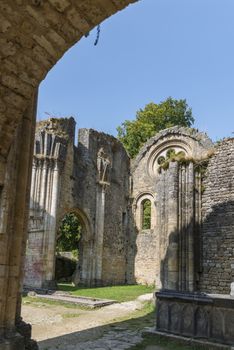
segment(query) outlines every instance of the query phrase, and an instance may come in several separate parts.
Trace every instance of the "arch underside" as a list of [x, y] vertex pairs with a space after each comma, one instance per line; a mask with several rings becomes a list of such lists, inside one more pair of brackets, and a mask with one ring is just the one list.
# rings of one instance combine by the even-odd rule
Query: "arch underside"
[[57, 1], [53, 0], [45, 1], [23, 0], [14, 1], [2, 0], [0, 6], [0, 30], [1, 34], [0, 47], [0, 58], [1, 62], [0, 69], [0, 106], [0, 158], [6, 159], [14, 134], [14, 132], [25, 110], [30, 103], [33, 93], [48, 72], [67, 50], [98, 24], [136, 0], [61, 0]]

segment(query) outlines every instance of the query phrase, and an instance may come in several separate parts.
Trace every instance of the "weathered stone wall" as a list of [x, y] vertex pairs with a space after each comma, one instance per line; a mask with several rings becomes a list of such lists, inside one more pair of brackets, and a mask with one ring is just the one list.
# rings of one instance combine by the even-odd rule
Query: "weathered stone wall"
[[67, 205], [72, 207], [70, 186], [72, 182], [71, 178], [73, 169], [73, 155], [75, 122], [73, 118], [68, 119], [64, 118], [60, 119], [51, 118], [51, 119], [37, 123], [34, 148], [31, 191], [30, 199], [29, 232], [26, 254], [25, 265], [25, 277], [24, 282], [27, 286], [40, 287], [52, 286], [54, 277], [55, 263], [55, 257], [56, 234], [61, 213], [64, 213]]
[[200, 284], [200, 290], [212, 293], [230, 294], [230, 285], [234, 280], [234, 138], [222, 141], [216, 146], [214, 154], [210, 160], [203, 182], [202, 209], [202, 270]]
[[[129, 159], [124, 148], [118, 140], [111, 136], [89, 129], [80, 129], [78, 139], [79, 139], [78, 150], [76, 160], [76, 177], [77, 179], [75, 189], [77, 207], [82, 209], [89, 216], [92, 229], [94, 243], [93, 252], [93, 274], [97, 284], [113, 284], [125, 282], [126, 262], [126, 228], [123, 224], [123, 220], [127, 212], [128, 199], [129, 167]], [[106, 174], [102, 167], [107, 159], [107, 163]]]
[[[234, 313], [234, 299], [229, 296], [225, 296], [217, 294], [209, 295], [190, 293], [181, 293], [174, 291], [165, 291], [156, 293], [157, 300], [156, 331], [170, 333], [173, 335], [192, 338], [196, 349], [196, 338], [198, 341], [198, 347], [202, 340], [205, 344], [208, 341], [210, 345], [206, 344], [207, 349], [231, 349], [234, 342], [234, 333], [233, 329]], [[229, 345], [225, 347], [224, 344]]]
[[[35, 130], [34, 118], [36, 105], [34, 98], [30, 107], [24, 114], [22, 119], [15, 132], [14, 141], [5, 160], [0, 157], [1, 190], [0, 207], [0, 263], [1, 267], [0, 278], [0, 345], [4, 350], [6, 345], [9, 349], [9, 340], [5, 341], [5, 337], [8, 337], [16, 347], [24, 349], [24, 345], [29, 343], [25, 339], [15, 332], [16, 328], [19, 329], [23, 323], [20, 314], [20, 292], [21, 288], [22, 268], [24, 258], [26, 237], [26, 230], [28, 222], [28, 207], [30, 187], [31, 168], [32, 164], [29, 156], [33, 149], [33, 141]], [[30, 329], [24, 324], [25, 328], [30, 333]]]
[[[147, 142], [140, 152], [132, 167], [132, 179], [133, 185], [131, 194], [133, 202], [132, 217], [133, 227], [131, 236], [128, 260], [135, 266], [132, 276], [140, 283], [155, 284], [160, 287], [183, 290], [193, 290], [196, 286], [194, 256], [197, 248], [195, 243], [196, 237], [195, 226], [199, 225], [200, 199], [201, 186], [199, 184], [200, 180], [197, 175], [193, 162], [206, 157], [213, 145], [209, 138], [204, 134], [192, 129], [174, 127], [161, 132]], [[168, 168], [160, 171], [158, 161], [162, 157], [166, 158], [167, 151], [172, 149], [177, 153], [183, 152], [188, 161], [185, 163], [169, 162]], [[143, 230], [141, 219], [142, 214], [141, 203], [148, 198], [151, 202], [151, 229]]]
[[[202, 159], [207, 158], [212, 153], [213, 145], [206, 135], [191, 129], [174, 127], [163, 131], [148, 141], [139, 154], [130, 171], [129, 159], [121, 143], [113, 137], [90, 129], [80, 129], [78, 147], [74, 146], [75, 123], [73, 119], [52, 119], [38, 124], [36, 135], [31, 199], [29, 235], [26, 262], [25, 284], [40, 287], [53, 280], [54, 272], [56, 232], [60, 221], [66, 213], [73, 211], [78, 215], [84, 227], [82, 238], [80, 244], [80, 259], [78, 267], [77, 283], [92, 284], [140, 283], [155, 284], [160, 287], [182, 290], [202, 290], [216, 292], [228, 292], [233, 275], [233, 176], [227, 164], [232, 168], [233, 156], [233, 140], [229, 140], [216, 147], [216, 152], [209, 162], [206, 177], [203, 176], [204, 166], [198, 166]], [[186, 162], [169, 162], [167, 170], [162, 169], [158, 163], [159, 157], [166, 157], [167, 152], [173, 148], [176, 152], [184, 152]], [[151, 226], [145, 230], [142, 226], [142, 203], [148, 199], [151, 204]], [[55, 164], [59, 178], [54, 186]]]
[[55, 269], [55, 252], [57, 231], [61, 220], [66, 213], [73, 212], [78, 216], [83, 227], [79, 248], [80, 256], [75, 279], [75, 283], [94, 284], [111, 284], [124, 283], [126, 276], [126, 233], [127, 227], [122, 220], [127, 216], [129, 173], [129, 159], [121, 143], [113, 137], [90, 129], [80, 129], [78, 147], [74, 147], [74, 138], [75, 126], [74, 119], [69, 119], [50, 119], [37, 124], [33, 162], [31, 195], [29, 231], [25, 264], [25, 285], [38, 288], [53, 286]]

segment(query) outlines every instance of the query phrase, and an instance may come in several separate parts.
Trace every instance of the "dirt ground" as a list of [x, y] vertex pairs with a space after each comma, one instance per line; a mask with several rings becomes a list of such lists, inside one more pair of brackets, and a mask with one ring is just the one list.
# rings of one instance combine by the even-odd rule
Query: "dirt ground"
[[[131, 318], [132, 315], [136, 315], [137, 311], [142, 309], [144, 305], [144, 300], [152, 298], [152, 295], [146, 295], [146, 297], [136, 299], [135, 301], [119, 303], [103, 307], [100, 309], [91, 310], [74, 307], [66, 307], [63, 305], [52, 305], [44, 303], [30, 302], [23, 305], [22, 310], [23, 320], [32, 324], [32, 337], [39, 342], [40, 349], [44, 350], [49, 349], [68, 349], [71, 344], [76, 344], [79, 342], [83, 342], [102, 337], [105, 330], [104, 325], [113, 324], [121, 320]], [[64, 347], [60, 348], [62, 343]]]

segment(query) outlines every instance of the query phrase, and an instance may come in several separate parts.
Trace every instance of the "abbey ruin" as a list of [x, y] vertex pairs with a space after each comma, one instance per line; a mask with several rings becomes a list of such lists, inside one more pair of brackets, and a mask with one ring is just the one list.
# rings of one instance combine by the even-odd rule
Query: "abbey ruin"
[[[74, 212], [79, 216], [84, 228], [80, 244], [81, 255], [79, 264], [80, 282], [86, 285], [101, 285], [130, 283], [155, 284], [159, 288], [186, 291], [202, 291], [222, 294], [229, 293], [231, 283], [234, 277], [232, 252], [233, 246], [233, 175], [231, 169], [234, 160], [233, 139], [226, 140], [215, 146], [206, 135], [193, 129], [177, 127], [165, 130], [151, 138], [139, 153], [135, 160], [131, 162], [122, 144], [112, 136], [89, 129], [79, 129], [78, 146], [74, 146], [75, 132], [75, 119], [51, 119], [37, 123], [33, 158], [28, 240], [25, 267], [25, 285], [31, 287], [46, 288], [54, 284], [56, 234], [60, 220], [68, 212]], [[150, 223], [144, 227], [144, 205], [147, 201], [150, 206]]]
[[[234, 148], [234, 139], [226, 139], [217, 145], [213, 144], [206, 134], [190, 128], [176, 127], [164, 130], [149, 140], [141, 150], [135, 160], [131, 161], [121, 143], [112, 136], [89, 129], [79, 129], [78, 146], [74, 146], [75, 132], [74, 118], [68, 119], [51, 119], [37, 123], [33, 158], [29, 231], [25, 267], [25, 285], [29, 287], [48, 288], [54, 285], [56, 234], [60, 219], [68, 212], [75, 212], [80, 219], [84, 228], [80, 243], [79, 282], [85, 285], [104, 285], [137, 283], [154, 284], [163, 291], [215, 293], [214, 300], [218, 299], [218, 295], [230, 294], [230, 287], [234, 277], [234, 239], [233, 235], [234, 215], [233, 186]], [[159, 294], [158, 313], [158, 326], [160, 330], [170, 330], [175, 327], [174, 331], [193, 336], [193, 332], [201, 336], [230, 342], [234, 340], [233, 327], [233, 299], [229, 300], [230, 311], [228, 311], [228, 301], [222, 299], [212, 305], [198, 306], [199, 302], [206, 303], [198, 298], [194, 306], [184, 304], [185, 294], [182, 300], [174, 301], [178, 297], [173, 294], [168, 306], [169, 294]], [[178, 319], [182, 313], [186, 319], [188, 314], [194, 314], [194, 325], [180, 324]], [[146, 221], [145, 202], [151, 209]], [[210, 324], [216, 325], [211, 336], [210, 332]]]
[[[68, 124], [59, 129], [50, 124], [37, 128], [36, 148], [33, 156], [37, 91], [39, 85], [49, 71], [68, 49], [99, 23], [135, 1], [131, 0], [48, 0], [1, 0], [0, 5], [0, 77], [0, 309], [0, 350], [15, 350], [36, 349], [37, 345], [31, 339], [31, 327], [21, 319], [21, 295], [23, 280], [29, 284], [48, 285], [53, 282], [55, 229], [60, 216], [71, 209], [76, 210], [86, 230], [82, 238], [83, 256], [81, 260], [81, 279], [88, 283], [128, 283], [132, 281], [154, 283], [164, 288], [157, 296], [157, 332], [215, 341], [230, 348], [234, 345], [234, 298], [230, 294], [230, 285], [234, 280], [234, 236], [233, 139], [227, 139], [214, 146], [206, 136], [193, 130], [173, 129], [162, 132], [147, 143], [134, 164], [130, 166], [128, 158], [122, 146], [111, 137], [88, 130], [81, 132], [79, 145], [75, 149], [72, 137], [73, 126]], [[151, 227], [143, 221], [144, 204], [151, 202]], [[113, 215], [114, 224], [107, 228], [108, 211]], [[27, 272], [24, 280], [24, 268], [26, 245], [27, 249]], [[30, 187], [33, 191], [29, 214]], [[46, 186], [45, 181], [49, 177], [51, 182]], [[35, 244], [35, 236], [38, 240], [38, 251]], [[110, 264], [110, 257], [114, 260], [116, 264]], [[207, 164], [201, 161], [209, 157]], [[98, 228], [99, 236], [95, 235]]]

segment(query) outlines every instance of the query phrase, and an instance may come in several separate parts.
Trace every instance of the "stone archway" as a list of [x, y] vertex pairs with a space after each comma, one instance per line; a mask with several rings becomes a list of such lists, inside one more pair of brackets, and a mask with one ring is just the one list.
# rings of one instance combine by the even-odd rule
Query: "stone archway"
[[[24, 332], [30, 335], [30, 327], [25, 327], [21, 320], [20, 313], [20, 294], [22, 275], [22, 267], [26, 241], [28, 209], [33, 147], [33, 141], [35, 126], [35, 112], [38, 86], [47, 73], [69, 48], [74, 44], [86, 33], [102, 21], [137, 0], [51, 0], [47, 1], [39, 0], [3, 0], [0, 4], [0, 56], [1, 60], [0, 73], [0, 209], [0, 332], [0, 350], [15, 349], [20, 350], [25, 348]], [[25, 345], [30, 348], [30, 341]]]
[[67, 50], [78, 41], [93, 28], [104, 20], [137, 0], [52, 0], [47, 1], [39, 0], [22, 0], [12, 1], [2, 0], [0, 6], [0, 19], [1, 24], [0, 29], [1, 34], [0, 47], [1, 66], [0, 71], [1, 78], [0, 85], [1, 98], [0, 123], [0, 157], [6, 158], [13, 138], [14, 131], [19, 122], [22, 118], [23, 113], [30, 103], [33, 93], [48, 72]]
[[81, 284], [87, 286], [94, 284], [95, 278], [95, 270], [94, 268], [95, 264], [93, 251], [94, 249], [94, 239], [90, 222], [86, 214], [80, 208], [76, 208], [70, 210], [65, 213], [59, 221], [63, 218], [68, 214], [74, 214], [78, 220], [82, 228], [80, 237], [77, 248], [79, 256], [78, 258], [76, 270], [73, 277], [73, 283], [77, 284]]

